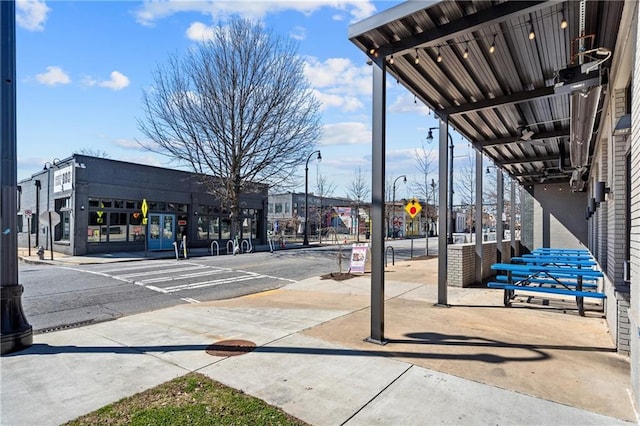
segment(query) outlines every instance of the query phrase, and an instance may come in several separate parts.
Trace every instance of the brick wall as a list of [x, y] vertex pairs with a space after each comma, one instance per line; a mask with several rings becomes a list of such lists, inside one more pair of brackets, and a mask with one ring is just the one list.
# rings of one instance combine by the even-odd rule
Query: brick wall
[[[448, 286], [457, 287], [468, 287], [476, 284], [475, 267], [476, 258], [475, 253], [475, 243], [468, 244], [453, 244], [448, 246], [447, 282]], [[492, 277], [496, 273], [490, 269], [492, 264], [496, 263], [497, 253], [496, 241], [482, 243], [483, 280]], [[511, 257], [510, 252], [510, 240], [503, 240], [503, 262], [508, 263]], [[516, 239], [516, 248], [520, 245], [520, 241]], [[516, 249], [517, 255], [521, 250]]]
[[[631, 380], [634, 401], [637, 409], [640, 410], [640, 133], [637, 129], [640, 123], [640, 55], [636, 53], [633, 75], [632, 104], [632, 110], [631, 153], [631, 186], [630, 190], [631, 200], [630, 210], [631, 214], [630, 250], [631, 254], [631, 304], [628, 314], [630, 322], [631, 358]], [[640, 45], [640, 31], [636, 30], [630, 50], [634, 52]], [[640, 7], [634, 17], [637, 26]]]

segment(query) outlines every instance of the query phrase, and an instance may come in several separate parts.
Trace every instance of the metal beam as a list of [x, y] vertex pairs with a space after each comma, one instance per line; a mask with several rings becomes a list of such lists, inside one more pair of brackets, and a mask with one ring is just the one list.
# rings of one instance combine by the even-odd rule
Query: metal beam
[[550, 155], [546, 156], [531, 157], [523, 158], [518, 158], [500, 161], [495, 163], [500, 166], [516, 164], [529, 163], [535, 162], [554, 161], [558, 161], [558, 155]]
[[440, 119], [439, 134], [439, 211], [438, 264], [438, 297], [437, 306], [448, 306], [447, 299], [448, 249], [447, 241], [449, 228], [451, 220], [447, 206], [449, 198], [448, 174], [453, 172], [448, 166], [448, 154], [449, 150], [447, 145], [448, 137], [448, 121], [446, 116], [445, 119]]
[[476, 184], [475, 205], [476, 203], [475, 220], [475, 278], [476, 284], [482, 284], [483, 276], [482, 229], [482, 216], [483, 204], [482, 200], [483, 190], [483, 174], [484, 170], [483, 165], [483, 156], [480, 150], [476, 150], [476, 158], [475, 160], [476, 174], [475, 178]]
[[504, 231], [502, 219], [504, 207], [504, 182], [502, 169], [497, 168], [497, 185], [496, 192], [497, 190], [496, 211], [496, 249], [497, 247], [496, 255], [496, 259], [498, 263], [504, 262], [505, 258], [503, 251], [503, 247]]
[[545, 87], [532, 90], [506, 95], [480, 101], [442, 109], [441, 111], [448, 115], [452, 115], [470, 112], [474, 112], [486, 109], [494, 108], [498, 106], [504, 106], [519, 103], [556, 95], [553, 87]]
[[460, 18], [454, 21], [428, 29], [420, 33], [389, 44], [380, 46], [376, 49], [382, 57], [418, 47], [425, 44], [436, 45], [447, 41], [465, 34], [470, 34], [488, 26], [497, 25], [514, 17], [533, 12], [551, 6], [547, 0], [538, 0], [534, 1], [508, 1]]
[[531, 141], [535, 141], [569, 136], [571, 131], [567, 128], [568, 129], [554, 130], [555, 131], [537, 133], [530, 139], [527, 141], [522, 140], [521, 136], [511, 136], [503, 138], [498, 139], [488, 140], [472, 141], [475, 145], [483, 148], [491, 146], [508, 144], [511, 143], [525, 143]]

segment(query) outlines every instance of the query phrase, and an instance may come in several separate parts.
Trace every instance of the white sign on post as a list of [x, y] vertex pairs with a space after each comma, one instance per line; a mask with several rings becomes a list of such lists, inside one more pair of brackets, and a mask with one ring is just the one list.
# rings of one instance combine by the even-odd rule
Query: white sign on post
[[42, 213], [41, 213], [39, 217], [39, 222], [44, 226], [49, 226], [49, 213], [51, 213], [51, 226], [52, 228], [59, 224], [60, 222], [60, 216], [57, 212], [53, 211], [46, 211]]

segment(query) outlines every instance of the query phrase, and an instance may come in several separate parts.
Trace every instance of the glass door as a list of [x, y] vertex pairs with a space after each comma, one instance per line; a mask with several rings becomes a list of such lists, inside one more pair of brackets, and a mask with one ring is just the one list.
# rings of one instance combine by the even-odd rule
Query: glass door
[[148, 246], [148, 250], [166, 250], [173, 249], [173, 243], [175, 240], [175, 215], [169, 214], [153, 214], [149, 214]]

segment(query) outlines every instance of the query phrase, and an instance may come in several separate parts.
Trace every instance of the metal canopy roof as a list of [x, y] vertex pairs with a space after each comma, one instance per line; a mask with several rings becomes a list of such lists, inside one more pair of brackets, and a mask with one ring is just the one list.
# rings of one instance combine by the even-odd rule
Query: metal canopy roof
[[[546, 182], [569, 182], [574, 190], [583, 190], [596, 131], [599, 127], [601, 105], [619, 27], [624, 1], [526, 1], [451, 0], [438, 2], [409, 1], [351, 26], [348, 37], [374, 61], [386, 60], [386, 70], [412, 93], [461, 134], [505, 171], [524, 185]], [[560, 28], [563, 17], [567, 22], [567, 28]], [[531, 29], [536, 36], [530, 39]]]

